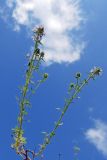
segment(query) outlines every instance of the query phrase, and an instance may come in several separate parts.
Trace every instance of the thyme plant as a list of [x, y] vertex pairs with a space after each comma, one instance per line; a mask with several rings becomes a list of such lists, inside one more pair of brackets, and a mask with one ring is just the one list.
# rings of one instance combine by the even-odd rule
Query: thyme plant
[[[76, 81], [75, 82], [70, 84], [68, 90], [68, 98], [66, 98], [65, 103], [61, 110], [61, 113], [59, 118], [55, 124], [53, 130], [49, 133], [45, 133], [45, 137], [42, 144], [40, 145], [40, 149], [36, 153], [33, 151], [29, 149], [25, 149], [26, 142], [26, 138], [24, 136], [24, 130], [23, 128], [25, 117], [27, 114], [27, 106], [28, 108], [31, 104], [29, 95], [30, 95], [44, 82], [45, 82], [48, 77], [48, 75], [47, 73], [41, 74], [40, 69], [41, 62], [44, 61], [44, 57], [45, 55], [43, 51], [41, 51], [42, 41], [43, 36], [45, 35], [44, 32], [44, 27], [40, 26], [41, 27], [36, 28], [33, 30], [34, 50], [31, 56], [29, 57], [28, 62], [27, 68], [25, 76], [25, 83], [23, 87], [21, 87], [21, 94], [19, 100], [18, 98], [19, 112], [17, 119], [17, 124], [15, 128], [13, 129], [12, 130], [13, 139], [13, 143], [11, 146], [16, 152], [17, 154], [21, 156], [23, 160], [32, 160], [37, 157], [42, 155], [43, 152], [46, 148], [49, 143], [50, 145], [51, 140], [56, 134], [57, 129], [63, 124], [62, 120], [69, 107], [70, 107], [73, 101], [73, 100], [78, 98], [78, 95], [86, 84], [87, 85], [88, 84], [90, 80], [94, 79], [101, 74], [102, 70], [100, 67], [94, 67], [89, 73], [87, 78], [82, 80], [82, 77], [80, 72], [77, 72], [75, 76]], [[34, 79], [33, 76], [34, 72], [40, 76], [40, 80], [36, 82], [32, 80]], [[33, 84], [33, 88], [32, 90], [32, 86]], [[59, 109], [61, 108], [56, 108]]]

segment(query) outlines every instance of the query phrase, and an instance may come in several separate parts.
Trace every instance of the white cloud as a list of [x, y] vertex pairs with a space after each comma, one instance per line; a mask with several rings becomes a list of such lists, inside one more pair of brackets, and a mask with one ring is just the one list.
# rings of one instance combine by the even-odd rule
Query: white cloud
[[104, 156], [107, 156], [107, 123], [106, 125], [103, 121], [99, 120], [95, 120], [95, 127], [93, 128], [88, 129], [85, 134], [86, 137], [88, 141], [94, 145], [99, 151], [101, 151]]
[[78, 37], [75, 37], [73, 33], [74, 30], [78, 30], [83, 22], [84, 22], [84, 19], [82, 15], [82, 11], [80, 7], [80, 3], [79, 0], [29, 0], [7, 0], [7, 5], [10, 10], [12, 10], [12, 17], [14, 21], [15, 25], [14, 31], [15, 30], [19, 30], [21, 26], [24, 26], [32, 28], [35, 24], [43, 24], [46, 30], [45, 44], [46, 48], [46, 61], [50, 63], [56, 62], [59, 63], [65, 62], [66, 63], [71, 63], [75, 61], [80, 59], [80, 56], [83, 51], [85, 45], [82, 41], [81, 44], [78, 40]]
[[6, 2], [8, 7], [11, 8], [13, 7], [14, 1], [15, 0], [7, 0]]
[[4, 22], [7, 22], [8, 16], [6, 12], [5, 7], [0, 6], [0, 18], [3, 19]]

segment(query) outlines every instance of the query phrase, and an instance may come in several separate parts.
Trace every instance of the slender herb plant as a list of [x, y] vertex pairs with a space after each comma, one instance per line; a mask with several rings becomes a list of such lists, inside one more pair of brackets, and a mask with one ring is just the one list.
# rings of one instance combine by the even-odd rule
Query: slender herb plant
[[[41, 84], [41, 83], [45, 82], [48, 77], [48, 75], [47, 73], [41, 74], [40, 71], [40, 66], [42, 62], [43, 60], [44, 62], [44, 57], [45, 55], [43, 51], [41, 51], [42, 41], [43, 36], [45, 35], [44, 32], [44, 27], [41, 26], [33, 30], [34, 36], [33, 34], [34, 46], [34, 50], [32, 54], [29, 58], [26, 72], [25, 79], [25, 83], [23, 87], [21, 89], [21, 95], [18, 101], [19, 108], [19, 112], [17, 120], [17, 125], [13, 130], [12, 128], [13, 136], [13, 144], [11, 145], [12, 147], [16, 152], [18, 154], [22, 157], [23, 160], [32, 160], [37, 157], [42, 155], [43, 152], [46, 148], [49, 143], [50, 145], [51, 140], [56, 134], [57, 129], [61, 126], [63, 125], [63, 124], [62, 120], [69, 107], [70, 107], [73, 101], [78, 98], [78, 94], [80, 93], [84, 86], [88, 84], [91, 79], [94, 79], [102, 73], [102, 69], [99, 67], [94, 67], [89, 73], [87, 78], [82, 80], [81, 75], [81, 73], [77, 72], [75, 76], [76, 81], [75, 83], [71, 83], [68, 89], [68, 98], [66, 98], [64, 106], [63, 105], [62, 109], [58, 108], [56, 109], [61, 110], [61, 113], [59, 118], [55, 124], [53, 130], [49, 133], [45, 133], [45, 137], [43, 142], [40, 146], [40, 149], [36, 153], [33, 151], [29, 149], [25, 149], [26, 142], [26, 138], [24, 136], [24, 128], [23, 130], [24, 119], [27, 114], [27, 107], [29, 107], [31, 105], [29, 95], [30, 91], [31, 93], [34, 92]], [[33, 76], [34, 72], [35, 72], [40, 75], [41, 79], [35, 83], [33, 80]], [[32, 83], [34, 87], [34, 88], [31, 87]]]

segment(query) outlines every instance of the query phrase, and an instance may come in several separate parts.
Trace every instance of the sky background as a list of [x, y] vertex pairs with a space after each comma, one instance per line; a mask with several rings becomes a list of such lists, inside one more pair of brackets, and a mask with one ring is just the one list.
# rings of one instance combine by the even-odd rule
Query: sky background
[[56, 111], [56, 107], [63, 107], [65, 98], [67, 95], [67, 90], [70, 82], [75, 81], [74, 76], [76, 72], [81, 71], [83, 78], [87, 77], [88, 72], [95, 66], [100, 66], [103, 70], [103, 75], [94, 81], [91, 81], [89, 85], [84, 88], [80, 94], [80, 99], [71, 105], [63, 120], [64, 125], [58, 130], [56, 136], [52, 139], [52, 143], [49, 145], [44, 153], [44, 160], [58, 160], [58, 153], [62, 154], [61, 160], [73, 160], [73, 147], [76, 146], [80, 147], [80, 151], [78, 157], [79, 160], [107, 160], [107, 108], [106, 104], [107, 96], [107, 53], [106, 55], [107, 47], [107, 0], [97, 1], [99, 0], [86, 0], [78, 2], [71, 0], [59, 0], [58, 2], [55, 0], [37, 1], [39, 0], [24, 1], [18, 0], [14, 1], [10, 0], [5, 1], [0, 0], [0, 77], [0, 104], [1, 108], [0, 115], [0, 159], [5, 160], [9, 159], [20, 160], [20, 159], [10, 147], [12, 142], [11, 129], [15, 127], [16, 123], [16, 119], [18, 112], [18, 107], [15, 96], [20, 94], [18, 87], [24, 83], [24, 75], [27, 63], [26, 58], [26, 53], [30, 52], [33, 45], [31, 37], [31, 31], [35, 24], [36, 25], [43, 24], [46, 29], [46, 35], [44, 38], [44, 49], [46, 53], [45, 65], [42, 66], [42, 72], [47, 72], [49, 75], [48, 81], [41, 85], [36, 94], [32, 98], [32, 107], [29, 111], [28, 119], [32, 122], [25, 124], [25, 135], [28, 140], [27, 146], [32, 149], [36, 147], [39, 148], [38, 145], [42, 143], [43, 139], [42, 131], [50, 132], [54, 125], [54, 123], [58, 118], [60, 114]]

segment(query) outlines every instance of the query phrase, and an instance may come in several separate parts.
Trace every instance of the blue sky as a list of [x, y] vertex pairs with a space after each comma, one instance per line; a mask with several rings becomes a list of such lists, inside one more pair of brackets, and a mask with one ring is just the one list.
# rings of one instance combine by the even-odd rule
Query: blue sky
[[[49, 77], [45, 84], [44, 84], [38, 89], [37, 94], [32, 97], [32, 102], [33, 106], [29, 112], [28, 118], [32, 122], [25, 124], [25, 135], [28, 140], [27, 146], [32, 149], [39, 146], [38, 144], [42, 143], [43, 137], [40, 131], [45, 131], [49, 132], [53, 127], [55, 122], [58, 118], [59, 114], [55, 108], [58, 107], [63, 107], [64, 101], [69, 83], [74, 80], [75, 72], [80, 71], [83, 77], [86, 77], [88, 72], [95, 66], [100, 66], [103, 70], [103, 75], [94, 81], [91, 81], [89, 85], [84, 88], [80, 95], [80, 99], [78, 100], [70, 107], [63, 120], [64, 124], [57, 132], [56, 136], [53, 138], [52, 142], [44, 153], [44, 160], [58, 160], [58, 153], [62, 154], [61, 160], [73, 160], [73, 148], [75, 145], [81, 148], [78, 156], [79, 160], [85, 159], [90, 160], [107, 160], [107, 116], [106, 99], [107, 88], [106, 86], [107, 74], [106, 70], [107, 66], [107, 57], [106, 53], [107, 49], [107, 1], [105, 0], [100, 1], [94, 0], [85, 0], [75, 4], [74, 1], [65, 0], [56, 2], [56, 0], [48, 0], [44, 2], [41, 0], [32, 0], [29, 4], [25, 3], [20, 0], [15, 1], [9, 0], [5, 2], [1, 0], [0, 3], [0, 31], [1, 37], [0, 46], [0, 56], [1, 54], [0, 63], [0, 103], [1, 107], [0, 122], [1, 129], [0, 130], [0, 155], [2, 160], [13, 159], [20, 159], [9, 146], [12, 144], [11, 130], [16, 124], [16, 117], [18, 113], [18, 106], [15, 97], [20, 94], [18, 87], [24, 83], [24, 75], [27, 63], [26, 58], [26, 53], [30, 52], [31, 48], [33, 45], [31, 38], [31, 28], [36, 24], [42, 23], [46, 28], [46, 36], [44, 42], [47, 48], [43, 47], [46, 53], [46, 62], [47, 66], [42, 66], [42, 72], [49, 72]], [[41, 2], [41, 9], [39, 2]]]

